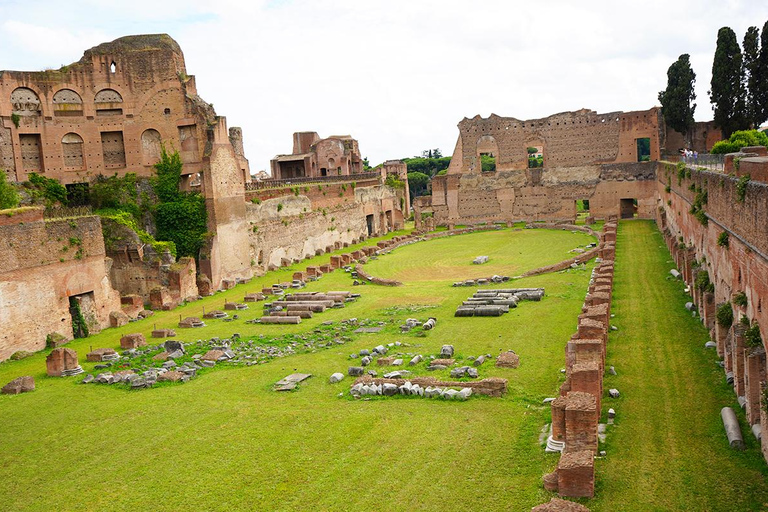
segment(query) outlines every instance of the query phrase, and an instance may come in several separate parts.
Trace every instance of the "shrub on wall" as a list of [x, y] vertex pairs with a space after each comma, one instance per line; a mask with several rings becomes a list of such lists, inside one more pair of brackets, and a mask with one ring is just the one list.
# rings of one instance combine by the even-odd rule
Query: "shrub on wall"
[[8, 182], [6, 173], [2, 170], [0, 170], [0, 209], [8, 209], [17, 207], [19, 202], [19, 196], [13, 184]]
[[745, 345], [752, 347], [756, 347], [762, 345], [762, 340], [759, 325], [755, 321], [745, 330], [744, 337]]
[[768, 147], [768, 135], [764, 132], [756, 130], [742, 130], [734, 132], [727, 140], [716, 142], [710, 152], [713, 154], [722, 154], [739, 152], [743, 147], [754, 146], [764, 146]]
[[68, 204], [67, 197], [67, 190], [58, 180], [47, 178], [34, 172], [29, 174], [29, 179], [27, 186], [32, 196], [44, 199], [47, 206], [57, 203], [65, 206]]
[[696, 276], [695, 283], [696, 288], [703, 292], [714, 292], [714, 284], [711, 282], [707, 271], [699, 271]]
[[724, 231], [718, 235], [717, 241], [717, 245], [721, 247], [728, 248], [729, 246], [729, 236], [728, 232]]
[[746, 194], [747, 185], [750, 180], [750, 175], [744, 175], [739, 178], [736, 185], [737, 199], [738, 202], [744, 202]]
[[738, 292], [733, 298], [733, 303], [741, 307], [746, 307], [748, 304], [748, 300], [747, 295], [743, 292]]
[[727, 329], [731, 327], [734, 319], [732, 306], [730, 302], [726, 302], [718, 306], [716, 314], [717, 323], [723, 328]]

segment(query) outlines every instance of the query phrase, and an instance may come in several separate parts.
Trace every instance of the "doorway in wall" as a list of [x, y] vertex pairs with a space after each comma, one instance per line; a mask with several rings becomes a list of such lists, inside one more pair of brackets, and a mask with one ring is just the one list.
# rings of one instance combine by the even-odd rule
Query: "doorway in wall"
[[366, 215], [367, 233], [370, 237], [373, 233], [373, 228], [374, 218], [373, 214], [368, 214], [370, 215]]
[[620, 201], [620, 219], [631, 219], [636, 216], [637, 206], [637, 200], [633, 198], [621, 198]]

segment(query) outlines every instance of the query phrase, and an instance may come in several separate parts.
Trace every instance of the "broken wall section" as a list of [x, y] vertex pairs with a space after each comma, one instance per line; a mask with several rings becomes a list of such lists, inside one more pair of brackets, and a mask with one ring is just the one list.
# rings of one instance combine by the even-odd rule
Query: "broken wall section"
[[45, 349], [46, 335], [56, 332], [68, 339], [73, 338], [72, 317], [70, 311], [70, 298], [75, 298], [80, 304], [90, 332], [96, 332], [110, 325], [110, 312], [121, 310], [119, 293], [112, 288], [108, 276], [108, 269], [111, 262], [105, 255], [100, 219], [96, 216], [43, 220], [42, 211], [36, 209], [17, 216], [11, 214], [14, 210], [3, 211], [0, 224], [0, 360], [5, 360], [18, 350], [33, 351]]

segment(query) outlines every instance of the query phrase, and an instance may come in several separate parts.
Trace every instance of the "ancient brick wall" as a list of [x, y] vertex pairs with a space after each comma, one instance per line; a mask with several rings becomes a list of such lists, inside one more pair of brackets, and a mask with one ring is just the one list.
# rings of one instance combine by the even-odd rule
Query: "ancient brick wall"
[[[24, 181], [30, 171], [38, 172], [66, 183], [82, 182], [97, 174], [134, 173], [147, 176], [153, 172], [152, 166], [158, 159], [160, 141], [181, 151], [185, 175], [196, 173], [208, 168], [204, 162], [208, 125], [216, 119], [212, 107], [197, 96], [194, 77], [187, 76], [183, 55], [177, 43], [166, 34], [124, 37], [87, 50], [81, 60], [58, 70], [39, 72], [0, 71], [0, 150], [4, 166], [15, 181]], [[11, 120], [11, 114], [19, 116], [18, 127]]]
[[[659, 203], [657, 221], [683, 278], [691, 287], [692, 297], [702, 320], [711, 332], [711, 339], [716, 341], [718, 353], [724, 358], [725, 371], [733, 374], [735, 391], [747, 401], [747, 419], [752, 424], [760, 422], [760, 385], [766, 382], [764, 348], [758, 353], [743, 344], [743, 334], [738, 333], [740, 316], [759, 324], [764, 342], [768, 331], [768, 310], [762, 310], [762, 299], [768, 292], [768, 185], [751, 181], [745, 186], [743, 201], [738, 198], [738, 179], [724, 174], [693, 170], [679, 176], [677, 168], [669, 164], [661, 164], [657, 192]], [[734, 293], [746, 293], [748, 303], [745, 308], [732, 304], [735, 320], [732, 329], [719, 328], [714, 319], [715, 306], [733, 300]], [[707, 202], [702, 206], [708, 220], [705, 226], [690, 211], [697, 193], [707, 191]], [[715, 290], [711, 294], [694, 286], [697, 273], [706, 271]], [[728, 246], [717, 243], [722, 233], [728, 233]], [[763, 364], [755, 364], [754, 357], [762, 358]]]
[[285, 195], [263, 200], [258, 204], [246, 203], [252, 265], [259, 274], [271, 266], [278, 267], [285, 262], [295, 262], [322, 252], [336, 244], [349, 244], [369, 237], [367, 218], [371, 221], [371, 235], [383, 234], [394, 229], [400, 229], [403, 225], [403, 217], [399, 204], [402, 192], [386, 186], [357, 187], [353, 190], [347, 185], [347, 194], [353, 194], [344, 201], [329, 204], [323, 194], [308, 196], [301, 193], [297, 196], [289, 190], [284, 191]]
[[621, 199], [636, 199], [638, 203], [637, 216], [644, 218], [652, 218], [655, 205], [655, 188], [656, 162], [586, 165], [575, 167], [558, 167], [520, 171], [498, 171], [494, 173], [472, 173], [437, 176], [432, 180], [432, 205], [437, 224], [442, 225], [488, 222], [541, 221], [574, 221], [576, 216], [576, 200], [587, 199], [590, 204], [590, 215], [605, 219], [621, 213]]
[[90, 305], [85, 316], [92, 333], [109, 326], [109, 312], [120, 310], [120, 296], [111, 286], [107, 276], [109, 260], [105, 258], [104, 246], [99, 218], [95, 216], [43, 221], [38, 212], [36, 218], [30, 218], [30, 213], [16, 217], [16, 222], [4, 212], [5, 221], [0, 224], [0, 362], [19, 350], [35, 351], [44, 348], [47, 334], [55, 332], [72, 339], [72, 323], [69, 311], [69, 297], [78, 296]]

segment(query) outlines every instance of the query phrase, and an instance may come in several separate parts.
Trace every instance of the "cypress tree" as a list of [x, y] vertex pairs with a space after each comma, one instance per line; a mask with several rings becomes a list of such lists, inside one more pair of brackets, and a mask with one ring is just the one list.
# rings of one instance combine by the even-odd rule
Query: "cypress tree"
[[690, 65], [690, 55], [682, 54], [669, 68], [667, 72], [668, 81], [667, 88], [659, 93], [658, 97], [662, 107], [662, 113], [667, 125], [686, 136], [694, 122], [694, 115], [696, 104], [692, 102], [696, 97], [694, 90], [696, 76]]
[[750, 91], [752, 97], [755, 103], [754, 116], [755, 128], [759, 127], [763, 122], [768, 121], [768, 22], [767, 20], [762, 29], [760, 40], [760, 49], [758, 55], [754, 73], [755, 81], [755, 89]]
[[715, 123], [723, 132], [723, 137], [728, 138], [735, 131], [746, 127], [745, 110], [745, 98], [743, 70], [743, 57], [735, 34], [730, 27], [723, 27], [718, 32], [716, 48], [713, 62], [711, 86], [709, 93], [710, 99], [713, 105]]
[[760, 73], [758, 69], [759, 63], [759, 29], [753, 26], [748, 28], [745, 34], [743, 42], [743, 64], [746, 87], [745, 106], [746, 119], [751, 128], [757, 128], [760, 122], [758, 112], [760, 108], [758, 104], [755, 96], [759, 88]]

